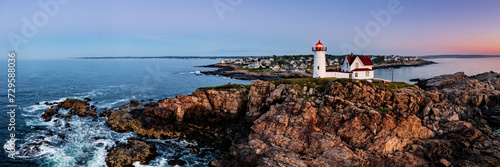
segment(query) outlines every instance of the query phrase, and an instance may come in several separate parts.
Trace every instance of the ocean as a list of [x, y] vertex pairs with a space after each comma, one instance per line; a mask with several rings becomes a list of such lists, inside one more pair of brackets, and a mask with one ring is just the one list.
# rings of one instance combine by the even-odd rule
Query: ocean
[[486, 72], [492, 71], [496, 72], [500, 72], [500, 57], [496, 57], [492, 58], [449, 58], [431, 59], [427, 59], [438, 63], [429, 65], [416, 67], [407, 67], [396, 69], [393, 74], [392, 69], [381, 69], [375, 70], [375, 77], [384, 79], [391, 80], [394, 74], [394, 82], [402, 82], [413, 83], [409, 80], [417, 78], [423, 79], [427, 79], [431, 77], [436, 76], [447, 74], [452, 74], [458, 72], [465, 72], [466, 75], [475, 75]]
[[[91, 104], [96, 106], [98, 112], [126, 104], [131, 100], [136, 100], [145, 102], [168, 98], [183, 94], [190, 94], [199, 87], [215, 86], [230, 83], [250, 84], [251, 81], [236, 80], [224, 77], [199, 75], [199, 70], [213, 70], [206, 68], [201, 68], [193, 66], [212, 64], [220, 60], [157, 59], [108, 59], [90, 60], [77, 59], [73, 60], [45, 60], [41, 61], [29, 60], [18, 60], [16, 65], [16, 102], [18, 109], [16, 116], [16, 144], [18, 149], [26, 146], [30, 142], [43, 138], [51, 143], [43, 145], [38, 152], [30, 156], [18, 156], [15, 160], [7, 158], [7, 151], [1, 151], [1, 166], [105, 166], [106, 147], [111, 147], [117, 142], [125, 142], [129, 138], [140, 138], [131, 132], [127, 133], [118, 133], [111, 130], [105, 125], [105, 118], [99, 118], [96, 123], [89, 117], [82, 118], [75, 115], [69, 122], [71, 128], [64, 128], [65, 122], [44, 122], [40, 117], [48, 107], [44, 102], [60, 102], [67, 98], [73, 98], [82, 99], [87, 97], [92, 99]], [[190, 149], [182, 149], [193, 144], [180, 140], [161, 141], [157, 140], [149, 140], [156, 143], [160, 155], [155, 161], [151, 162], [151, 166], [166, 166], [167, 162], [175, 156], [179, 156], [191, 166], [206, 166], [209, 161], [218, 156], [214, 154], [200, 158], [190, 155], [181, 154]], [[5, 93], [0, 104], [2, 108], [0, 137], [5, 150], [10, 133], [7, 126], [10, 117], [6, 113], [7, 97]], [[7, 78], [0, 83], [7, 86]]]
[[[44, 102], [60, 102], [67, 98], [75, 98], [79, 99], [92, 98], [91, 105], [96, 106], [98, 112], [126, 104], [131, 100], [138, 100], [144, 103], [191, 93], [199, 87], [215, 86], [230, 83], [250, 84], [252, 81], [238, 80], [217, 76], [200, 75], [198, 71], [214, 69], [195, 67], [195, 66], [212, 64], [220, 61], [211, 59], [73, 59], [69, 60], [18, 60], [16, 66], [16, 102], [18, 106], [15, 119], [16, 148], [34, 148], [33, 153], [28, 156], [16, 156], [16, 159], [7, 158], [8, 154], [6, 150], [10, 132], [7, 130], [10, 117], [7, 113], [7, 95], [5, 90], [0, 105], [3, 111], [0, 115], [0, 139], [4, 144], [4, 151], [1, 151], [0, 166], [105, 166], [106, 148], [112, 147], [118, 142], [124, 142], [130, 138], [140, 138], [131, 132], [123, 133], [118, 133], [111, 130], [105, 125], [105, 118], [99, 118], [96, 122], [89, 117], [72, 117], [70, 121], [44, 122], [40, 117], [45, 110], [49, 108]], [[408, 82], [414, 78], [428, 78], [443, 74], [448, 74], [463, 71], [468, 75], [473, 75], [492, 70], [500, 72], [500, 58], [460, 59], [447, 58], [449, 59], [431, 59], [439, 64], [416, 67], [406, 67], [394, 70], [394, 81]], [[198, 157], [191, 154], [182, 154], [189, 151], [186, 147], [197, 144], [175, 139], [169, 140], [160, 140], [144, 139], [156, 143], [160, 156], [151, 162], [150, 166], [168, 166], [168, 161], [176, 157], [186, 161], [188, 166], [206, 166], [210, 160], [218, 157], [216, 153], [210, 154], [204, 157]], [[375, 77], [391, 80], [393, 74], [390, 69], [375, 70]], [[50, 141], [35, 148], [28, 144], [41, 139]], [[0, 84], [7, 86], [7, 79], [1, 79]], [[65, 127], [65, 123], [69, 123], [70, 127]], [[62, 115], [67, 111], [61, 110]]]

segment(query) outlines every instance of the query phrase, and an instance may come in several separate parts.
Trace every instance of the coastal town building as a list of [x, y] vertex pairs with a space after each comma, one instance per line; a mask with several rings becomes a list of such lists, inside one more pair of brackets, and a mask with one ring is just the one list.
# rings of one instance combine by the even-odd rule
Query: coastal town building
[[261, 66], [260, 62], [255, 62], [250, 64], [249, 63], [248, 68], [256, 69], [254, 68], [260, 68]]
[[312, 49], [314, 55], [313, 78], [332, 78], [330, 77], [339, 78], [362, 79], [374, 79], [373, 63], [370, 56], [354, 56], [352, 52], [351, 55], [345, 57], [341, 64], [341, 69], [337, 71], [338, 70], [326, 70], [326, 66], [325, 53], [327, 49], [320, 41]]
[[279, 65], [275, 65], [270, 68], [274, 71], [279, 71], [280, 70], [280, 66]]

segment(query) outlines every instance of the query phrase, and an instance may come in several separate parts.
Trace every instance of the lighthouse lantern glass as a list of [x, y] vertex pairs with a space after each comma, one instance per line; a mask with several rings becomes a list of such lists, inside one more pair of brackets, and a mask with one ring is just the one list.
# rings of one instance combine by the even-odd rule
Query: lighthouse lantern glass
[[322, 48], [322, 44], [318, 43], [317, 45], [316, 43], [316, 48], [321, 49]]

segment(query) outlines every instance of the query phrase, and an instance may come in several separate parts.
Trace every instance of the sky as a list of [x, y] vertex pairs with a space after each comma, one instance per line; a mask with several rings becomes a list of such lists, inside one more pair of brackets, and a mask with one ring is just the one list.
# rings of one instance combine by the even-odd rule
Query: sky
[[327, 54], [341, 55], [352, 52], [367, 55], [392, 55], [413, 56], [451, 54], [469, 54], [500, 55], [500, 1], [494, 0], [471, 1], [467, 0], [356, 0], [318, 0], [314, 1], [282, 0], [267, 1], [263, 0], [152, 0], [148, 1], [128, 0], [25, 0], [0, 0], [0, 51], [6, 54], [11, 51], [15, 51], [20, 59], [65, 59], [79, 57], [132, 56], [258, 56], [312, 54], [311, 49], [319, 39], [328, 49]]

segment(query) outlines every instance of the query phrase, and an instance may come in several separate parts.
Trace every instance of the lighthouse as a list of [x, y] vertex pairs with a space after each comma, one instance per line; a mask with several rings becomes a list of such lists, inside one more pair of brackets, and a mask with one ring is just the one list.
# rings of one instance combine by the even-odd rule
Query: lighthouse
[[327, 49], [327, 48], [323, 46], [323, 45], [319, 40], [315, 47], [312, 47], [312, 51], [314, 52], [314, 59], [313, 74], [313, 78], [323, 78], [327, 77], [326, 74], [326, 66], [325, 53]]

